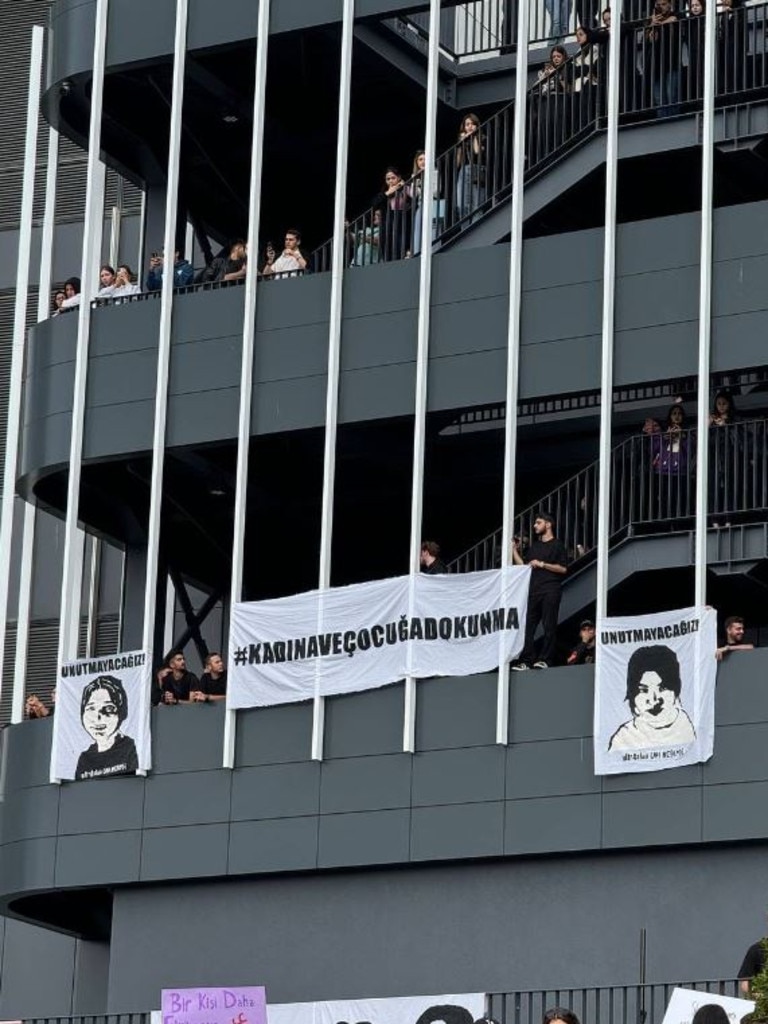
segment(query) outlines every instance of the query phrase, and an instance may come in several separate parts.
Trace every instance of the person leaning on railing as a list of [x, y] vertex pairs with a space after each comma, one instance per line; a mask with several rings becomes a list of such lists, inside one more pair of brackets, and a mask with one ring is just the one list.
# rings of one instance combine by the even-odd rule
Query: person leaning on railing
[[402, 176], [397, 168], [390, 166], [385, 173], [383, 187], [372, 203], [373, 209], [381, 211], [380, 246], [380, 258], [384, 261], [399, 260], [404, 258], [410, 249], [412, 233], [410, 221], [411, 199]]
[[732, 93], [747, 83], [746, 69], [748, 54], [748, 32], [747, 11], [743, 8], [742, 0], [720, 0], [721, 11], [717, 20], [717, 94]]
[[567, 69], [567, 52], [563, 46], [557, 45], [550, 50], [550, 59], [538, 73], [538, 82], [531, 92], [530, 130], [528, 144], [529, 165], [533, 166], [552, 152], [567, 138], [569, 129], [568, 123], [566, 97], [570, 90]]
[[476, 211], [485, 201], [487, 193], [486, 170], [487, 159], [486, 144], [482, 131], [479, 117], [473, 113], [468, 113], [462, 120], [455, 152], [456, 174], [456, 197], [457, 219], [462, 220]]
[[119, 266], [115, 275], [115, 279], [111, 297], [115, 300], [125, 298], [140, 293], [140, 286], [136, 283], [130, 266], [124, 264]]
[[705, 0], [689, 0], [687, 16], [681, 23], [681, 35], [684, 52], [687, 57], [687, 70], [685, 78], [683, 98], [689, 101], [699, 100], [703, 99], [703, 89], [705, 46]]
[[687, 517], [690, 513], [692, 493], [691, 483], [694, 449], [692, 443], [692, 432], [685, 428], [685, 412], [681, 403], [674, 403], [669, 411], [664, 432], [652, 435], [653, 467], [658, 486], [658, 493], [653, 502], [660, 519]]
[[226, 255], [222, 253], [217, 257], [196, 276], [196, 283], [212, 283], [239, 279], [245, 276], [247, 264], [247, 246], [244, 240], [238, 239], [232, 242]]
[[[742, 444], [742, 435], [735, 425], [738, 419], [737, 410], [732, 396], [728, 390], [720, 390], [716, 394], [709, 420], [709, 464], [708, 483], [709, 511], [716, 516], [735, 511], [744, 503], [740, 500], [743, 496], [736, 493], [736, 483], [745, 481], [743, 462], [744, 452]], [[721, 525], [719, 520], [714, 520], [711, 525], [717, 528]]]
[[592, 43], [588, 30], [583, 26], [579, 26], [576, 31], [576, 40], [579, 45], [579, 49], [570, 62], [569, 67], [570, 82], [574, 97], [573, 131], [577, 132], [586, 127], [594, 120], [597, 108], [597, 91], [599, 84], [599, 47]]
[[675, 113], [680, 96], [681, 57], [680, 44], [680, 28], [671, 0], [654, 0], [652, 11], [644, 33], [643, 62], [644, 76], [651, 81], [652, 105], [657, 108], [658, 117], [665, 117]]
[[[145, 282], [147, 291], [159, 291], [162, 287], [165, 263], [164, 254], [157, 252], [153, 252], [149, 261], [149, 268]], [[173, 278], [173, 288], [180, 288], [185, 287], [193, 283], [194, 271], [192, 266], [182, 255], [178, 249], [174, 255]]]

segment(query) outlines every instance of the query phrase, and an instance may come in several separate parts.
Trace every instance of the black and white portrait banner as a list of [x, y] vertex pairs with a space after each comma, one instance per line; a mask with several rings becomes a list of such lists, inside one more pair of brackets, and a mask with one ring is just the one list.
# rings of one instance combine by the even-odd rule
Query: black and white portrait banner
[[60, 665], [54, 721], [50, 772], [52, 780], [85, 779], [134, 774], [139, 770], [148, 770], [151, 766], [150, 713], [151, 699], [151, 663], [145, 652], [135, 651], [111, 656], [81, 660]]
[[714, 739], [714, 705], [716, 670], [716, 611], [705, 608], [689, 608], [676, 611], [626, 618], [608, 618], [598, 621], [594, 719], [594, 754], [596, 775], [654, 771], [706, 761], [712, 756]]
[[231, 617], [228, 707], [236, 709], [281, 704], [375, 688], [407, 677], [462, 676], [494, 669], [501, 659], [513, 659], [523, 647], [530, 571], [529, 567], [508, 567], [498, 570], [452, 575], [406, 576], [234, 606]]

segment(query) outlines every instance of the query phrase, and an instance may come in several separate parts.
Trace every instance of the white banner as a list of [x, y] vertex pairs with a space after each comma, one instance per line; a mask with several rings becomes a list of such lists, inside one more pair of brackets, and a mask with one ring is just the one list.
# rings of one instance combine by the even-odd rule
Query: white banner
[[228, 707], [234, 709], [273, 705], [376, 688], [406, 677], [464, 676], [494, 669], [501, 659], [512, 660], [523, 647], [530, 567], [508, 567], [502, 570], [457, 574], [405, 576], [321, 591], [313, 591], [285, 598], [235, 605], [231, 617]]
[[594, 754], [596, 775], [654, 771], [706, 761], [712, 756], [714, 737], [714, 701], [716, 670], [716, 613], [713, 609], [689, 608], [676, 611], [626, 618], [608, 618], [598, 621], [594, 719]]
[[51, 754], [51, 778], [61, 780], [84, 779], [136, 773], [137, 769], [148, 770], [151, 766], [150, 713], [151, 695], [151, 665], [145, 652], [129, 652], [108, 657], [85, 659], [60, 666], [59, 672]]
[[[736, 1024], [748, 1014], [753, 1012], [755, 1005], [753, 1001], [739, 998], [723, 996], [702, 991], [679, 988], [674, 988], [663, 1019], [662, 1024]], [[721, 1008], [713, 1011], [713, 1007]]]
[[369, 1024], [471, 1024], [485, 1014], [485, 994], [481, 993], [422, 996], [343, 1000], [286, 1004], [267, 1004], [267, 1024], [351, 1024], [362, 1022]]

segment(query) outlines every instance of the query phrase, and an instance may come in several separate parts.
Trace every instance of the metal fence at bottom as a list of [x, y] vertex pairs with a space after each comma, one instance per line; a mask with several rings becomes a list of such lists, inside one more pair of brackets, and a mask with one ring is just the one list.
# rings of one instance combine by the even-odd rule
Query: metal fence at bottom
[[582, 1024], [661, 1024], [668, 1003], [674, 988], [679, 987], [702, 992], [702, 1005], [707, 1004], [706, 994], [739, 997], [739, 981], [729, 979], [688, 982], [678, 982], [585, 988], [559, 988], [488, 994], [487, 1013], [501, 1024], [542, 1024], [545, 1011], [557, 1007], [569, 1009], [575, 1013]]
[[[565, 987], [486, 994], [486, 1014], [502, 1024], [542, 1024], [544, 1013], [548, 1010], [557, 1007], [568, 1009], [575, 1013], [582, 1024], [661, 1024], [668, 1003], [674, 988], [679, 987], [702, 992], [702, 1005], [707, 1004], [706, 994], [734, 997], [740, 996], [738, 980], [728, 979], [687, 982], [676, 982], [583, 988]], [[23, 1018], [23, 1024], [150, 1024], [150, 1012], [137, 1013]]]

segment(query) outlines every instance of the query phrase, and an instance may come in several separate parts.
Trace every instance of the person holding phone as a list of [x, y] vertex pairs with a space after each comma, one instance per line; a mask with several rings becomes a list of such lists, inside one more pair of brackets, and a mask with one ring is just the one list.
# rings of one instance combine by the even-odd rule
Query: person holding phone
[[284, 248], [280, 256], [276, 257], [274, 248], [268, 243], [266, 254], [266, 262], [262, 271], [264, 275], [271, 277], [294, 277], [299, 276], [307, 270], [307, 261], [300, 249], [301, 241], [301, 233], [295, 229], [290, 229], [285, 233]]
[[[156, 251], [152, 253], [149, 263], [149, 270], [145, 281], [147, 291], [159, 291], [162, 287], [165, 261], [164, 254]], [[190, 263], [176, 250], [174, 255], [173, 278], [173, 288], [179, 288], [185, 287], [193, 283], [194, 271]]]

